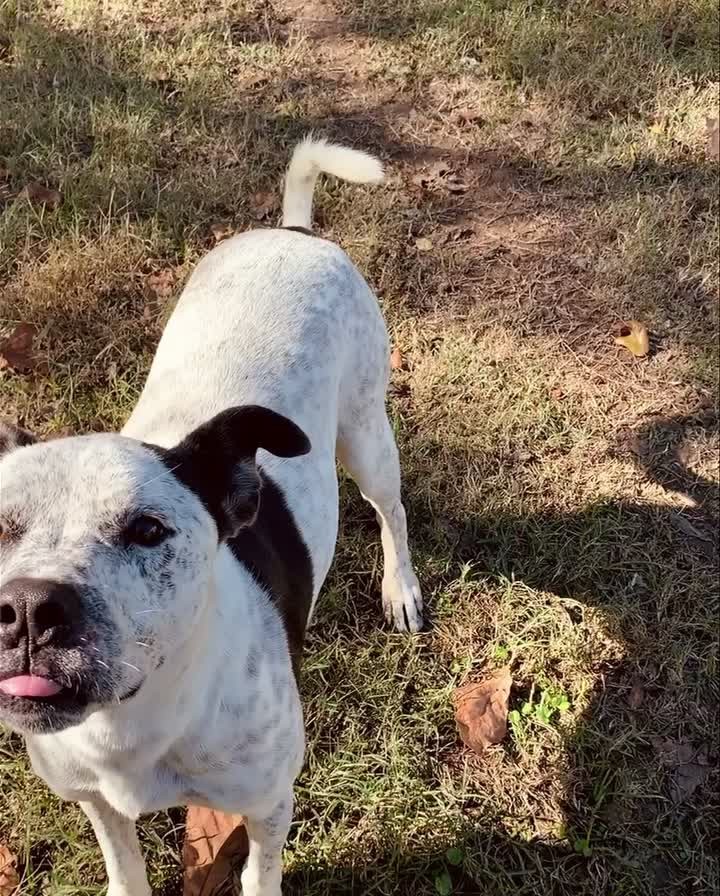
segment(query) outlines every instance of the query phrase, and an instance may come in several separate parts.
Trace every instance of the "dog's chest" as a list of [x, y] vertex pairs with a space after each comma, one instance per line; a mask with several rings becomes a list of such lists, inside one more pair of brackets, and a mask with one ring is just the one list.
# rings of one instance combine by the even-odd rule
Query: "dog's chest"
[[304, 729], [300, 702], [288, 660], [280, 670], [260, 651], [254, 684], [239, 688], [227, 687], [234, 681], [243, 681], [236, 664], [230, 663], [212, 676], [217, 683], [224, 682], [223, 696], [213, 701], [209, 692], [204, 692], [207, 702], [192, 715], [192, 722], [180, 725], [181, 720], [170, 707], [156, 706], [154, 719], [113, 718], [96, 722], [92, 718], [74, 730], [28, 739], [28, 748], [36, 771], [64, 799], [80, 801], [98, 793], [118, 812], [133, 819], [144, 813], [190, 803], [203, 804], [226, 811], [249, 811], [271, 798], [278, 784], [293, 779], [300, 770], [304, 748]]

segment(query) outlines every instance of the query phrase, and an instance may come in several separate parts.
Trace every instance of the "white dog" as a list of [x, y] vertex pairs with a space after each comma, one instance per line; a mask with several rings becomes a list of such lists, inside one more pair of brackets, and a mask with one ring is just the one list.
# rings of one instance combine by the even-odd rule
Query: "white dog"
[[41, 442], [11, 425], [0, 426], [0, 720], [25, 735], [33, 767], [62, 798], [79, 801], [92, 823], [106, 861], [110, 896], [148, 896], [150, 891], [134, 825], [139, 814], [191, 802], [246, 816], [251, 851], [241, 879], [245, 896], [279, 896], [281, 888], [281, 851], [291, 822], [294, 780], [301, 769], [305, 742], [296, 677], [305, 628], [333, 558], [338, 522], [337, 456], [378, 514], [384, 555], [383, 605], [398, 629], [417, 631], [422, 626], [420, 589], [409, 556], [397, 450], [384, 405], [389, 366], [388, 338], [376, 298], [342, 249], [310, 234], [313, 187], [320, 171], [357, 183], [381, 181], [381, 164], [363, 153], [308, 138], [296, 148], [287, 174], [282, 228], [245, 233], [220, 244], [196, 267], [165, 330], [143, 393], [122, 434], [100, 434]]

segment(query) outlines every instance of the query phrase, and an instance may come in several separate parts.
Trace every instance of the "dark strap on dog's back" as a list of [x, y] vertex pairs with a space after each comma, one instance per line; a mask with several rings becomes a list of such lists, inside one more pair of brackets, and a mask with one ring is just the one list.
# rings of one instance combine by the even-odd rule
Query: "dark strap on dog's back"
[[312, 231], [304, 227], [300, 226], [289, 226], [282, 228], [288, 230], [297, 232], [309, 236], [315, 236]]

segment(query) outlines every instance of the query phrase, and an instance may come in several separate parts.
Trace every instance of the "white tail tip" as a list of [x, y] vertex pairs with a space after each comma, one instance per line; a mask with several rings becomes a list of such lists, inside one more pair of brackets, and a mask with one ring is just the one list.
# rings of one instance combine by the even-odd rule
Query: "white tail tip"
[[315, 184], [320, 173], [330, 174], [340, 179], [355, 183], [380, 183], [384, 177], [383, 166], [378, 159], [365, 152], [338, 145], [309, 135], [298, 144], [293, 153], [286, 175], [283, 208], [283, 227], [294, 226], [310, 229], [312, 222], [312, 201]]

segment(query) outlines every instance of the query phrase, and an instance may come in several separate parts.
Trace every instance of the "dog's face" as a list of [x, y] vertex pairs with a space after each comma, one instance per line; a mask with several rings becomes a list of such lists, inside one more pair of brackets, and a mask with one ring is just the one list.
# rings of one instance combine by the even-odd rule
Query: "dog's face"
[[213, 597], [214, 565], [219, 543], [253, 521], [260, 498], [260, 479], [254, 462], [258, 446], [281, 456], [295, 456], [310, 450], [306, 437], [290, 421], [262, 408], [238, 408], [222, 413], [168, 451], [117, 435], [93, 435], [36, 443], [26, 434], [0, 426], [0, 720], [22, 732], [56, 731], [78, 723], [96, 707], [131, 699], [160, 665], [190, 639]]

